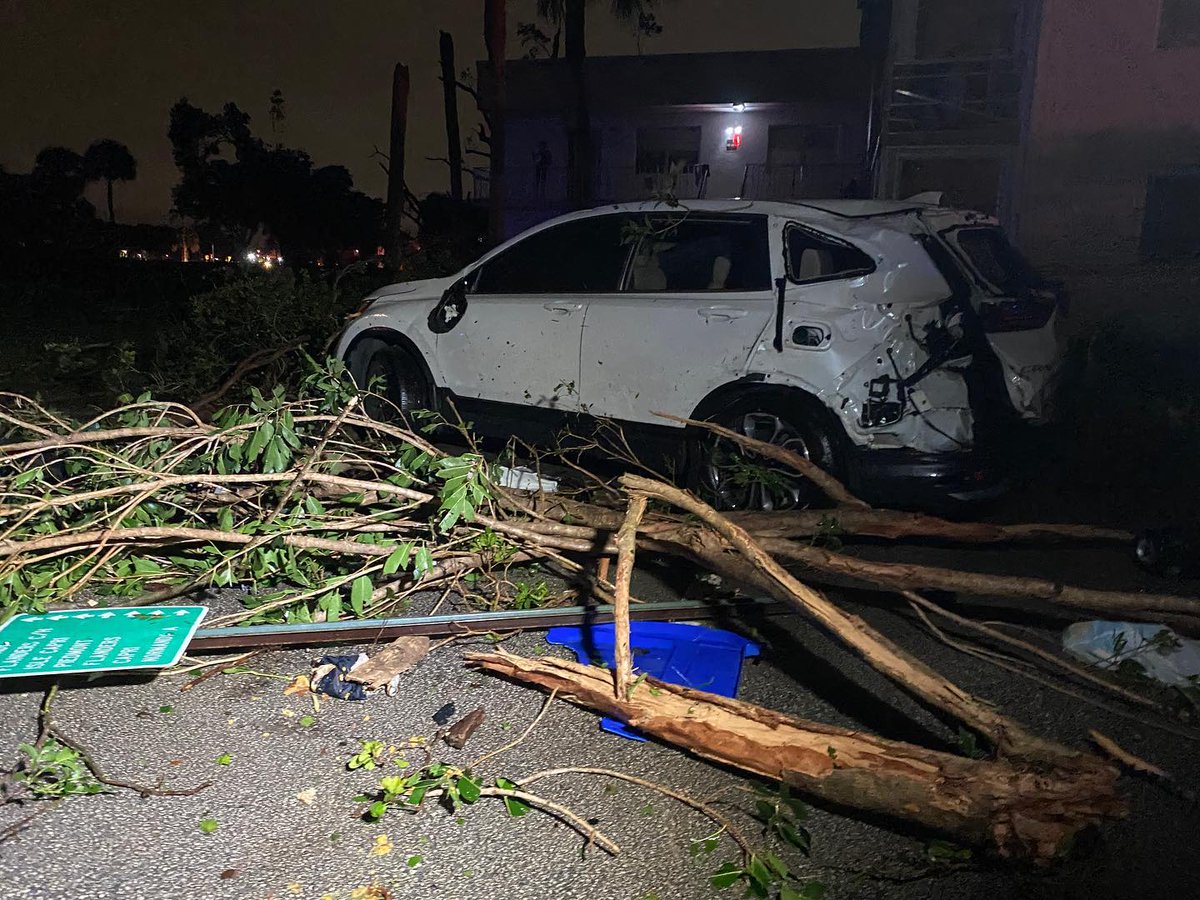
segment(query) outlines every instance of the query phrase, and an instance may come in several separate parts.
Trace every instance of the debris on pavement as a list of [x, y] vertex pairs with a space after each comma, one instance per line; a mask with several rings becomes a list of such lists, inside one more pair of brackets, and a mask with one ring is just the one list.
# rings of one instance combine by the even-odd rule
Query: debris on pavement
[[348, 681], [363, 685], [368, 691], [384, 687], [388, 696], [394, 696], [397, 690], [400, 675], [410, 670], [425, 657], [430, 648], [430, 639], [422, 635], [399, 637], [365, 662], [355, 665], [346, 677]]
[[1159, 624], [1104, 621], [1089, 621], [1071, 624], [1063, 631], [1062, 644], [1064, 651], [1090, 664], [1107, 669], [1115, 669], [1128, 664], [1137, 665], [1146, 676], [1169, 686], [1184, 687], [1195, 685], [1200, 675], [1200, 640], [1180, 638], [1172, 629]]
[[452, 725], [443, 737], [445, 743], [455, 749], [462, 749], [474, 733], [482, 724], [485, 718], [484, 707], [479, 707]]
[[456, 711], [455, 703], [452, 701], [447, 703], [440, 708], [433, 714], [432, 719], [438, 726], [445, 726], [451, 722]]
[[365, 653], [354, 656], [325, 656], [314, 661], [310, 682], [313, 692], [326, 695], [337, 699], [361, 701], [367, 699], [366, 690], [362, 685], [347, 680], [347, 676], [355, 667], [369, 660]]
[[518, 467], [512, 468], [505, 466], [500, 466], [499, 473], [498, 485], [505, 488], [524, 491], [539, 491], [545, 493], [556, 493], [559, 481], [541, 476], [533, 470], [526, 467]]

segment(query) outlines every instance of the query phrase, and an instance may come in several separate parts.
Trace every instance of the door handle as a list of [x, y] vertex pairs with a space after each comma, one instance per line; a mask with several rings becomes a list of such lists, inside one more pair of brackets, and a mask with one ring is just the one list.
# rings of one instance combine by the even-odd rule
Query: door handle
[[578, 303], [571, 303], [563, 301], [549, 302], [543, 304], [543, 308], [548, 311], [557, 313], [568, 314], [582, 309], [582, 304]]
[[743, 317], [747, 314], [745, 310], [733, 308], [715, 307], [702, 308], [697, 311], [700, 316], [708, 321], [729, 321]]

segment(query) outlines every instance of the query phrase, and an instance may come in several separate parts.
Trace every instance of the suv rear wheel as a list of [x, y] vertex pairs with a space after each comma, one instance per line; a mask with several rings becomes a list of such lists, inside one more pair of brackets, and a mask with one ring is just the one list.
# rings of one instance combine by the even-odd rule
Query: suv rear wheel
[[[689, 442], [689, 487], [719, 510], [783, 510], [822, 505], [828, 501], [818, 488], [797, 472], [779, 463], [762, 458], [727, 438], [700, 431]], [[738, 398], [707, 419], [740, 434], [793, 451], [837, 476], [840, 462], [837, 443], [823, 411], [784, 393], [765, 392]]]

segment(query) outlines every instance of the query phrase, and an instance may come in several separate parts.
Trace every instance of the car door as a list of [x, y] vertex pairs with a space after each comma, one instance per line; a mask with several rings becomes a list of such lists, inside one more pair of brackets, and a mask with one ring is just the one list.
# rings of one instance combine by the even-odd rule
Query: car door
[[630, 247], [622, 243], [619, 216], [595, 216], [567, 221], [533, 232], [488, 258], [466, 277], [466, 309], [455, 324], [437, 337], [437, 353], [447, 387], [460, 397], [569, 412], [578, 410], [579, 358], [582, 325], [589, 296], [618, 289]]
[[767, 216], [755, 215], [723, 215], [692, 212], [632, 220], [639, 234], [622, 293], [593, 297], [587, 307], [581, 352], [582, 407], [589, 413], [627, 421], [667, 425], [655, 412], [689, 415], [709, 392], [741, 375], [753, 350], [772, 321], [774, 306]]

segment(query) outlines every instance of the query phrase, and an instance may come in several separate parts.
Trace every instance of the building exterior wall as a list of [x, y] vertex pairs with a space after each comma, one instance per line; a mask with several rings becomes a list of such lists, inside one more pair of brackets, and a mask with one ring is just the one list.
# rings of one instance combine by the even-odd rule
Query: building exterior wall
[[1136, 259], [1140, 252], [1156, 253], [1154, 245], [1142, 246], [1149, 183], [1153, 177], [1200, 170], [1200, 42], [1185, 36], [1181, 46], [1159, 47], [1160, 17], [1166, 0], [1044, 0], [1037, 56], [1036, 86], [1030, 111], [1022, 199], [1022, 235], [1025, 246], [1041, 262], [1052, 267], [1070, 268]]
[[[686, 172], [674, 179], [636, 172], [639, 128], [700, 127], [699, 163], [709, 167], [705, 197], [712, 199], [738, 198], [744, 194], [761, 198], [793, 190], [806, 197], [841, 196], [850, 180], [863, 181], [862, 168], [865, 155], [866, 111], [848, 108], [843, 104], [796, 103], [750, 105], [743, 113], [730, 107], [683, 107], [649, 108], [593, 113], [591, 119], [598, 158], [594, 199], [596, 203], [648, 199], [655, 193], [670, 193], [682, 200], [697, 198], [699, 185], [694, 173]], [[506, 220], [506, 232], [512, 234], [566, 211], [567, 147], [563, 122], [557, 115], [523, 116], [509, 120], [507, 138], [506, 192], [509, 211]], [[764, 180], [771, 126], [805, 124], [818, 128], [838, 126], [837, 162], [806, 167], [803, 172], [779, 171]], [[551, 159], [544, 183], [539, 183], [536, 161], [543, 141]], [[726, 150], [726, 128], [742, 128], [742, 145], [737, 151]]]

